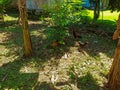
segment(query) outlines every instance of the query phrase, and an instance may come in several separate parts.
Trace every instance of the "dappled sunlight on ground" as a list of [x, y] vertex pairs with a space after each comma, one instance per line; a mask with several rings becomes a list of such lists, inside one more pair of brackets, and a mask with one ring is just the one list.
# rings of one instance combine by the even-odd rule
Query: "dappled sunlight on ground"
[[[109, 20], [104, 22], [108, 24], [100, 24], [99, 27], [95, 27], [83, 26], [79, 27], [77, 32], [81, 35], [82, 38], [75, 39], [73, 36], [66, 38], [65, 43], [64, 45], [59, 45], [56, 47], [52, 47], [46, 40], [46, 34], [45, 32], [47, 25], [45, 25], [41, 22], [37, 21], [29, 21], [29, 23], [31, 38], [33, 46], [34, 53], [33, 57], [29, 58], [25, 58], [23, 57], [24, 51], [24, 47], [21, 27], [17, 25], [12, 25], [8, 27], [4, 26], [0, 28], [0, 89], [2, 90], [6, 88], [9, 89], [32, 90], [30, 89], [37, 90], [57, 90], [55, 89], [64, 90], [76, 90], [76, 88], [79, 90], [99, 90], [100, 88], [104, 88], [104, 86], [103, 82], [107, 80], [107, 75], [109, 71], [113, 59], [113, 55], [116, 44], [116, 42], [111, 40], [111, 33], [110, 35], [106, 32], [109, 31], [113, 33], [115, 23], [112, 21], [110, 22]], [[78, 41], [80, 41], [84, 43], [87, 42], [86, 46], [82, 47], [79, 45]], [[95, 33], [88, 30], [93, 30], [100, 31], [100, 33]], [[15, 17], [9, 16], [12, 18], [16, 20], [18, 19]], [[111, 29], [112, 26], [112, 31]]]
[[7, 48], [6, 47], [6, 41], [9, 41], [10, 39], [11, 33], [9, 32], [3, 31], [5, 32], [1, 32], [0, 35], [0, 62], [1, 66], [4, 64], [9, 62], [13, 60], [13, 57], [16, 57], [13, 55], [10, 56], [8, 55], [11, 50]]

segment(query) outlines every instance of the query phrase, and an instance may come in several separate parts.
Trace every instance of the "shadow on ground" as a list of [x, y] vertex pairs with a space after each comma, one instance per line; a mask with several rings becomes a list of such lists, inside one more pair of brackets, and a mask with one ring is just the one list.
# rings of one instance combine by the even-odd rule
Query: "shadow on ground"
[[[88, 42], [87, 46], [83, 48], [91, 57], [99, 56], [99, 53], [103, 53], [107, 55], [109, 58], [113, 57], [113, 53], [116, 45], [115, 41], [112, 41], [112, 39], [105, 37], [107, 38], [94, 34], [96, 33], [88, 32], [87, 30], [89, 27], [79, 28], [81, 28], [80, 31], [76, 31], [80, 34], [81, 34], [82, 38], [78, 39], [77, 40], [72, 37], [66, 38], [66, 44], [64, 45], [60, 45], [57, 47], [46, 46], [47, 44], [45, 34], [45, 30], [46, 26], [38, 23], [39, 24], [31, 24], [29, 25], [32, 30], [30, 28], [31, 33], [31, 37], [33, 45], [34, 53], [34, 55], [30, 61], [26, 59], [28, 61], [24, 61], [24, 59], [22, 58], [21, 58], [24, 52], [23, 51], [23, 46], [22, 31], [20, 27], [16, 25], [16, 26], [13, 25], [8, 27], [4, 27], [0, 28], [0, 33], [3, 34], [3, 38], [2, 36], [3, 41], [0, 42], [0, 46], [4, 46], [4, 49], [8, 49], [8, 52], [5, 54], [0, 54], [0, 58], [2, 56], [6, 57], [4, 59], [2, 58], [1, 61], [3, 61], [5, 59], [7, 62], [7, 63], [2, 64], [0, 68], [0, 89], [6, 89], [4, 88], [12, 89], [10, 88], [15, 89], [19, 88], [23, 90], [32, 89], [30, 88], [35, 88], [35, 90], [53, 90], [50, 83], [44, 82], [39, 83], [38, 81], [38, 77], [39, 75], [38, 71], [32, 73], [25, 69], [25, 66], [28, 67], [30, 62], [35, 63], [35, 66], [42, 69], [45, 66], [42, 64], [50, 60], [54, 59], [54, 61], [58, 60], [58, 62], [55, 64], [59, 64], [59, 58], [60, 60], [65, 54], [66, 53], [72, 53], [70, 52], [69, 52], [71, 47], [75, 47], [75, 42], [80, 40], [80, 41], [84, 42]], [[91, 74], [88, 73], [87, 75], [78, 78], [78, 88], [81, 90], [98, 90], [98, 85], [96, 81]], [[114, 25], [115, 25], [114, 22], [110, 21], [106, 21], [110, 23], [104, 26], [103, 28], [101, 24], [100, 26], [93, 28], [97, 30], [102, 28], [102, 30], [105, 30], [105, 27], [111, 30], [112, 27], [115, 28]], [[10, 56], [18, 56], [18, 58], [11, 60]], [[21, 71], [24, 66], [24, 73]], [[81, 32], [81, 30], [86, 30], [86, 31], [85, 32]], [[112, 24], [113, 26], [110, 25]], [[6, 58], [7, 57], [8, 57], [8, 59]]]
[[20, 60], [22, 59], [18, 58], [16, 59], [12, 62], [7, 63], [2, 65], [0, 68], [0, 88], [1, 90], [8, 89], [18, 89], [18, 88], [22, 90], [26, 90], [30, 89], [31, 90], [33, 88], [37, 81], [38, 77], [38, 73], [32, 72], [34, 73], [29, 73], [29, 71], [26, 71], [26, 74], [25, 72], [23, 73], [20, 71], [23, 66], [25, 66], [25, 63], [27, 62]]
[[97, 25], [86, 24], [82, 26], [81, 24], [80, 28], [81, 27], [78, 31], [82, 36], [84, 38], [78, 40], [85, 42], [88, 42], [88, 44], [84, 49], [88, 54], [89, 55], [93, 57], [95, 56], [99, 56], [99, 53], [103, 53], [107, 55], [105, 56], [112, 58], [113, 56], [114, 51], [117, 44], [117, 41], [115, 40], [116, 41], [112, 40], [112, 38], [113, 34], [116, 29], [116, 23], [115, 21], [107, 20], [98, 20], [96, 24]]
[[88, 72], [85, 76], [79, 77], [77, 83], [78, 81], [78, 85], [77, 85], [79, 89], [80, 90], [99, 90], [99, 86], [93, 76], [89, 73]]

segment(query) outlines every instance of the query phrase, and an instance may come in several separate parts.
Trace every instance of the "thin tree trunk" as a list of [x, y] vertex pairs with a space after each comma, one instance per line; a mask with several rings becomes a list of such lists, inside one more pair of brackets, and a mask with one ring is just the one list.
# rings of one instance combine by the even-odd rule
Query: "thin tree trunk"
[[[112, 64], [111, 68], [109, 72], [108, 81], [109, 89], [112, 90], [120, 90], [120, 38], [118, 42], [118, 43], [114, 56], [114, 60]], [[117, 22], [117, 29], [114, 34], [113, 37], [113, 39], [118, 39], [119, 38], [120, 30], [120, 15], [119, 18]]]
[[100, 0], [96, 0], [95, 2], [94, 13], [93, 23], [94, 25], [99, 17], [100, 13]]
[[0, 10], [0, 22], [3, 24], [5, 24], [4, 19], [4, 12], [3, 5], [1, 5]]
[[4, 24], [4, 16], [1, 12], [0, 15], [0, 23]]
[[25, 47], [25, 56], [27, 57], [32, 56], [32, 46], [29, 32], [28, 27], [27, 13], [26, 10], [26, 0], [18, 0], [19, 10], [20, 14], [20, 18], [23, 31], [24, 47]]

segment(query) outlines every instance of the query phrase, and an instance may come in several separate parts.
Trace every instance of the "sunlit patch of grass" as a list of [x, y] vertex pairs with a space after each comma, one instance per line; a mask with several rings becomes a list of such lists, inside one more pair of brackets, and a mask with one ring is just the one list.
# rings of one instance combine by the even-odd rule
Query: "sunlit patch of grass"
[[5, 22], [8, 21], [13, 21], [19, 19], [17, 17], [13, 17], [8, 15], [6, 16], [4, 16], [4, 20]]
[[[105, 11], [101, 11], [100, 14], [99, 20], [103, 20], [101, 19], [106, 20], [110, 20], [115, 22], [117, 20], [119, 13], [117, 12], [112, 12], [109, 10]], [[92, 14], [94, 14], [93, 10], [88, 10], [89, 14], [87, 15], [90, 16], [92, 19], [94, 15]], [[102, 16], [103, 13], [103, 18]]]

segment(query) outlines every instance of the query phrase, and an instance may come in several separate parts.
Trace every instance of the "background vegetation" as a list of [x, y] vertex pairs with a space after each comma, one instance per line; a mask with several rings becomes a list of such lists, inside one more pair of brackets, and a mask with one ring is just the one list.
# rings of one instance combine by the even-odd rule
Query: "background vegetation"
[[[6, 12], [6, 15], [4, 15], [5, 24], [0, 26], [0, 89], [3, 90], [7, 89], [16, 90], [74, 90], [105, 90], [109, 89], [104, 85], [107, 81], [107, 75], [109, 71], [111, 64], [113, 60], [113, 56], [116, 45], [117, 42], [112, 40], [112, 35], [116, 28], [116, 21], [118, 16], [118, 12], [114, 12], [112, 13], [108, 10], [101, 12], [98, 20], [95, 25], [91, 24], [93, 17], [93, 10], [87, 10], [77, 5], [82, 3], [74, 0], [74, 3], [68, 2], [60, 5], [59, 7], [56, 3], [54, 8], [48, 13], [42, 13], [42, 15], [38, 16], [33, 15], [29, 14], [28, 16], [29, 20], [28, 24], [33, 48], [34, 52], [33, 56], [29, 58], [24, 58], [24, 49], [23, 36], [21, 28], [19, 24], [17, 24], [19, 13], [17, 12]], [[77, 37], [75, 38], [74, 33]], [[103, 17], [101, 16], [103, 12]]]

